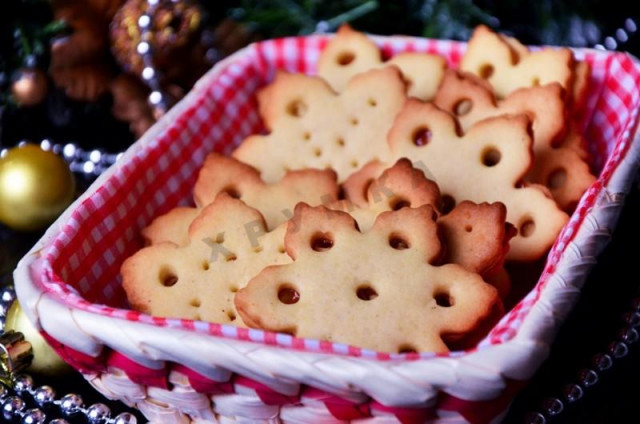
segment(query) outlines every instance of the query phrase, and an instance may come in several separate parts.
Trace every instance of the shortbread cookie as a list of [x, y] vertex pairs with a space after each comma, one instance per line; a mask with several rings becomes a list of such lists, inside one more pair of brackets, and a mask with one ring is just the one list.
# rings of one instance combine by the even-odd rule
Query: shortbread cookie
[[513, 92], [499, 102], [484, 82], [471, 74], [448, 71], [434, 101], [437, 106], [455, 115], [463, 131], [467, 131], [475, 123], [487, 118], [504, 114], [525, 114], [531, 118], [534, 141], [534, 167], [526, 177], [527, 181], [544, 185], [548, 188], [561, 209], [571, 212], [585, 191], [595, 179], [584, 160], [575, 152], [558, 144], [565, 138], [579, 136], [572, 132], [566, 137], [561, 137], [566, 122], [563, 89], [556, 83], [529, 88], [522, 88]]
[[167, 242], [143, 248], [124, 262], [121, 269], [124, 288], [131, 306], [135, 309], [156, 316], [200, 320], [245, 326], [238, 316], [233, 302], [234, 294], [266, 266], [287, 263], [292, 260], [285, 253], [283, 243], [286, 223], [267, 233], [265, 222], [260, 212], [222, 192], [212, 204], [204, 208], [189, 227], [189, 242], [183, 246]]
[[[512, 280], [510, 275], [503, 265], [499, 268], [493, 273], [489, 275], [482, 277], [485, 281], [495, 287], [497, 291], [499, 296], [504, 302], [507, 298], [507, 297], [511, 292]], [[518, 281], [519, 285], [521, 283]]]
[[365, 163], [375, 159], [385, 161], [388, 155], [386, 135], [395, 117], [406, 101], [405, 86], [397, 67], [386, 67], [359, 74], [350, 80], [344, 91], [338, 96], [322, 78], [281, 72], [276, 75], [275, 81], [258, 93], [260, 112], [270, 133], [266, 135], [251, 135], [233, 153], [234, 157], [256, 168], [266, 183], [272, 183], [281, 179], [288, 170], [311, 168], [332, 168], [337, 172], [339, 183]]
[[[425, 205], [433, 206], [435, 212], [441, 203], [439, 190], [436, 184], [427, 178], [421, 169], [414, 167], [408, 159], [403, 158], [380, 174], [385, 165], [376, 162], [372, 162], [350, 177], [344, 184], [346, 199], [328, 205], [331, 209], [346, 211], [357, 221], [360, 231], [367, 231], [382, 212], [396, 210], [405, 207], [416, 208]], [[446, 248], [441, 262], [458, 264], [484, 277], [494, 274], [502, 265], [509, 246], [509, 239], [514, 236], [511, 226], [506, 223], [506, 208], [501, 203], [487, 204], [476, 204], [466, 201], [458, 205], [445, 215], [440, 216], [437, 221]]]
[[188, 207], [177, 207], [164, 214], [154, 219], [150, 225], [144, 228], [141, 232], [147, 246], [157, 244], [163, 242], [171, 242], [179, 246], [183, 246], [189, 243], [189, 237], [188, 228], [201, 212], [200, 208]]
[[566, 120], [564, 90], [558, 83], [552, 83], [542, 86], [518, 89], [512, 92], [501, 100], [496, 99], [491, 87], [483, 80], [470, 73], [450, 70], [446, 74], [440, 87], [434, 99], [434, 104], [440, 108], [456, 116], [462, 130], [466, 131], [474, 124], [484, 119], [505, 114], [525, 114], [531, 118], [534, 141], [534, 153], [547, 149], [551, 149], [553, 145], [558, 143], [565, 129]]
[[571, 95], [572, 100], [569, 106], [571, 113], [571, 118], [578, 120], [582, 119], [587, 100], [589, 80], [591, 76], [591, 69], [589, 63], [585, 61], [577, 61], [574, 67], [574, 80]]
[[578, 127], [577, 123], [574, 121], [570, 121], [568, 127], [568, 131], [566, 135], [561, 140], [557, 147], [562, 148], [567, 148], [572, 150], [585, 162], [589, 163], [590, 155], [588, 151], [587, 142], [585, 137], [582, 133]]
[[311, 169], [297, 170], [286, 172], [280, 181], [269, 184], [265, 183], [256, 169], [235, 159], [211, 152], [205, 160], [194, 188], [194, 199], [197, 206], [203, 207], [212, 202], [220, 192], [226, 192], [233, 197], [238, 198], [250, 206], [256, 209], [264, 216], [268, 229], [272, 229], [291, 218], [295, 205], [299, 202], [305, 202], [313, 206], [337, 200], [340, 188], [336, 181], [337, 177], [335, 172], [330, 169]]
[[469, 270], [477, 273], [483, 276], [496, 274], [503, 266], [505, 257], [509, 249], [509, 241], [515, 234], [515, 230], [511, 225], [506, 223], [507, 209], [501, 202], [476, 204], [469, 201], [462, 201], [449, 213], [438, 219], [438, 226], [446, 243], [446, 253], [445, 262], [458, 264]]
[[424, 205], [431, 205], [435, 210], [440, 200], [440, 193], [437, 185], [432, 181], [426, 178], [422, 171], [414, 167], [408, 159], [402, 158], [386, 170], [384, 165], [376, 161], [371, 162], [348, 178], [343, 185], [346, 199], [325, 205], [332, 209], [346, 211], [355, 218], [361, 231], [366, 231], [371, 228], [378, 215], [383, 212], [396, 210], [406, 207], [415, 208]]
[[497, 34], [484, 25], [480, 25], [475, 30], [467, 46], [467, 50], [461, 60], [460, 69], [478, 76], [490, 82], [493, 87], [498, 98], [504, 98], [514, 91], [520, 88], [537, 86], [557, 82], [566, 90], [570, 91], [573, 83], [574, 58], [570, 48], [547, 48], [537, 51], [529, 52], [527, 48], [514, 39]]
[[474, 274], [457, 265], [434, 266], [429, 264], [441, 254], [433, 208], [426, 206], [382, 213], [368, 232], [357, 231], [355, 220], [346, 213], [327, 209], [321, 206], [312, 208], [302, 203], [296, 207], [294, 218], [288, 225], [285, 241], [287, 252], [294, 260], [293, 264], [267, 267], [237, 294], [235, 300], [238, 311], [249, 326], [293, 334], [298, 337], [326, 340], [384, 352], [448, 351], [447, 341], [460, 339], [477, 327], [499, 301], [496, 289]]
[[[219, 193], [225, 192], [232, 197], [238, 198], [250, 206], [256, 209], [264, 216], [269, 231], [291, 218], [295, 205], [301, 201], [313, 205], [332, 202], [338, 200], [339, 186], [336, 181], [336, 173], [330, 169], [322, 170], [307, 169], [287, 172], [281, 181], [271, 184], [264, 183], [255, 169], [234, 159], [213, 152], [207, 156], [200, 171], [194, 190], [195, 205], [202, 207], [211, 203]], [[191, 207], [178, 207], [155, 219], [150, 226], [143, 229], [142, 234], [148, 244], [156, 244], [163, 241], [170, 241], [180, 246], [188, 243], [188, 228], [192, 221], [198, 216], [200, 209]]]
[[578, 123], [582, 123], [588, 92], [588, 85], [591, 73], [589, 64], [585, 61], [576, 61], [573, 57], [571, 51], [565, 48], [545, 48], [539, 51], [529, 52], [528, 48], [514, 38], [495, 33], [486, 27], [480, 26], [475, 30], [461, 64], [461, 70], [470, 72], [483, 78], [490, 82], [499, 98], [505, 97], [519, 88], [532, 87], [553, 82], [559, 83], [566, 91], [565, 104], [570, 120]]
[[[570, 85], [564, 86], [568, 92], [568, 108], [572, 111], [572, 115], [581, 113], [585, 105], [587, 96], [588, 81], [591, 73], [590, 65], [585, 61], [578, 61], [574, 58], [572, 70], [572, 76]], [[508, 43], [509, 47], [514, 51], [513, 61], [518, 62], [522, 57], [526, 57], [529, 53], [528, 48], [521, 43], [515, 38], [500, 34], [498, 35], [504, 42]]]
[[566, 147], [558, 147], [558, 148], [538, 153], [536, 157], [536, 165], [529, 175], [531, 181], [538, 183], [544, 184], [548, 189], [560, 208], [569, 213], [573, 212], [584, 192], [595, 182], [596, 178], [591, 172], [589, 166], [585, 161], [581, 159], [580, 154], [573, 149]]
[[542, 256], [551, 246], [568, 218], [567, 214], [560, 210], [548, 193], [536, 187], [522, 186], [522, 180], [532, 164], [532, 139], [529, 132], [531, 121], [524, 115], [508, 115], [487, 119], [474, 125], [463, 135], [457, 134], [457, 122], [453, 116], [429, 103], [423, 103], [416, 100], [409, 100], [406, 106], [398, 116], [389, 134], [389, 141], [392, 153], [396, 158], [407, 157], [416, 162], [421, 162], [432, 174], [440, 189], [443, 197], [450, 199], [450, 203], [456, 204], [464, 200], [476, 202], [502, 202], [507, 208], [507, 220], [518, 229], [518, 235], [511, 240], [507, 260], [532, 261]]
[[360, 73], [376, 68], [393, 65], [399, 68], [407, 85], [408, 95], [423, 100], [431, 100], [435, 94], [447, 66], [446, 60], [441, 56], [433, 54], [409, 52], [399, 54], [387, 61], [383, 61], [382, 52], [375, 42], [363, 33], [353, 30], [349, 25], [343, 24], [320, 55], [318, 62], [318, 75], [326, 80], [336, 92], [342, 92], [351, 78]]

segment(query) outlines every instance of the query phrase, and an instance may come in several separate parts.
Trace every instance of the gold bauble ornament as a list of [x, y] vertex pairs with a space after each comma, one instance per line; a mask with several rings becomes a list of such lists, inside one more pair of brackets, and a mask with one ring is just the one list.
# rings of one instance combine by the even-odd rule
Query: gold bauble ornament
[[42, 102], [46, 97], [48, 90], [48, 79], [42, 70], [35, 68], [26, 68], [18, 71], [18, 75], [11, 87], [12, 95], [20, 106], [34, 106]]
[[32, 231], [41, 229], [49, 224], [72, 202], [75, 192], [75, 180], [66, 162], [54, 153], [42, 150], [39, 146], [27, 144], [10, 150], [0, 160], [0, 221], [13, 229], [25, 231]]
[[22, 309], [18, 301], [15, 301], [9, 309], [6, 318], [5, 331], [13, 330], [24, 334], [24, 339], [31, 344], [33, 353], [33, 359], [31, 364], [27, 369], [28, 372], [40, 374], [47, 376], [61, 376], [74, 370], [61, 359], [59, 355], [52, 349], [31, 322]]

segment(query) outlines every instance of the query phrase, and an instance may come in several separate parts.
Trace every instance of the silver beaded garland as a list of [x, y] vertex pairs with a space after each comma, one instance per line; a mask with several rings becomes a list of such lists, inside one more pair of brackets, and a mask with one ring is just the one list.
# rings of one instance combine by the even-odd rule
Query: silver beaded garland
[[29, 375], [22, 374], [14, 376], [13, 380], [14, 384], [13, 388], [17, 393], [21, 393], [30, 391], [33, 387], [33, 379]]
[[631, 35], [637, 32], [638, 28], [637, 22], [633, 18], [629, 17], [625, 21], [621, 27], [617, 28], [613, 35], [605, 37], [602, 43], [594, 45], [594, 49], [605, 50], [617, 50], [621, 48], [625, 43], [629, 41]]
[[[154, 47], [151, 41], [153, 38], [150, 33], [152, 26], [152, 18], [157, 10], [161, 0], [147, 0], [147, 6], [145, 12], [138, 18], [137, 23], [140, 33], [140, 41], [137, 45], [135, 51], [141, 58], [144, 65], [141, 74], [141, 78], [151, 90], [148, 99], [150, 105], [157, 111], [163, 114], [167, 111], [170, 106], [170, 98], [162, 91], [160, 82], [161, 78], [160, 72], [154, 68], [153, 57]], [[199, 40], [206, 49], [205, 57], [209, 63], [214, 64], [220, 59], [220, 52], [213, 46], [215, 38], [212, 32], [204, 29]], [[178, 3], [178, 0], [171, 0], [171, 3]]]
[[55, 391], [49, 386], [41, 386], [34, 390], [33, 394], [33, 398], [36, 403], [40, 406], [44, 406], [45, 404], [52, 403], [55, 399]]
[[141, 56], [144, 66], [141, 77], [152, 90], [148, 98], [150, 105], [163, 114], [167, 111], [169, 105], [166, 98], [160, 90], [160, 75], [155, 69], [153, 63], [153, 49], [151, 45], [147, 40], [152, 40], [149, 33], [151, 28], [152, 17], [156, 11], [158, 4], [158, 0], [147, 0], [147, 11], [138, 18], [137, 24], [140, 31], [140, 41], [136, 47], [136, 52]]
[[562, 401], [557, 398], [548, 398], [543, 401], [543, 407], [548, 416], [555, 416], [561, 413], [564, 409], [564, 405]]
[[624, 318], [626, 323], [630, 326], [634, 328], [640, 326], [640, 313], [636, 311], [632, 311], [632, 312], [627, 313]]
[[80, 411], [83, 406], [83, 402], [82, 397], [76, 394], [71, 393], [62, 397], [59, 402], [59, 406], [62, 413], [67, 416], [74, 414]]
[[44, 140], [39, 144], [43, 150], [48, 150], [61, 155], [69, 164], [71, 171], [89, 176], [97, 176], [103, 173], [107, 168], [115, 163], [122, 155], [122, 153], [114, 154], [104, 152], [98, 149], [85, 150], [72, 143], [60, 144], [53, 144], [48, 140]]
[[624, 328], [620, 333], [620, 338], [624, 343], [628, 344], [632, 344], [636, 342], [640, 339], [640, 335], [636, 329], [632, 327], [627, 327], [629, 328]]
[[[32, 378], [26, 374], [13, 377], [13, 391], [17, 394], [29, 393], [38, 406], [57, 405], [62, 413], [67, 416], [83, 413], [91, 424], [138, 424], [135, 415], [125, 412], [110, 419], [111, 411], [106, 405], [99, 403], [84, 408], [82, 399], [79, 395], [71, 393], [64, 396], [59, 400], [55, 400], [55, 392], [50, 386], [40, 386], [34, 390]], [[46, 139], [40, 142], [41, 148], [62, 155], [69, 164], [71, 171], [91, 176], [97, 176], [122, 157], [122, 153], [116, 154], [104, 153], [98, 150], [85, 151], [72, 143], [54, 144]], [[594, 365], [597, 371], [602, 372], [611, 368], [615, 359], [625, 357], [629, 351], [629, 345], [638, 342], [640, 336], [636, 328], [640, 326], [640, 297], [633, 301], [633, 309], [624, 316], [627, 327], [622, 330], [618, 341], [613, 342], [608, 349], [608, 353], [600, 353], [594, 357]], [[21, 424], [45, 424], [47, 415], [38, 408], [26, 409], [26, 404], [20, 396], [12, 395], [10, 390], [0, 383], [0, 401], [2, 417], [9, 422], [21, 417]], [[163, 112], [167, 111], [168, 103], [160, 88], [160, 76], [153, 66], [152, 56], [154, 47], [147, 41], [141, 41], [135, 48], [141, 56], [145, 65], [141, 74], [142, 78], [152, 90], [149, 96], [149, 104]], [[583, 369], [578, 374], [579, 384], [570, 384], [564, 387], [563, 393], [565, 401], [572, 404], [582, 398], [586, 389], [591, 387], [599, 381], [598, 373], [591, 369]], [[632, 18], [628, 18], [622, 27], [616, 30], [615, 35], [606, 37], [602, 43], [595, 45], [595, 49], [608, 50], [615, 50], [628, 41], [631, 35], [638, 30], [638, 25]], [[526, 424], [547, 424], [546, 416], [552, 417], [561, 413], [565, 409], [562, 399], [551, 397], [544, 400], [542, 404], [543, 413], [531, 411], [525, 418]], [[4, 330], [6, 315], [10, 306], [15, 299], [15, 293], [12, 287], [5, 287], [0, 290], [0, 334]], [[146, 13], [138, 18], [137, 24], [141, 32], [141, 40], [147, 40], [151, 24], [151, 17], [155, 11], [160, 0], [147, 0], [148, 7]], [[50, 420], [50, 424], [70, 424], [66, 419], [59, 418]], [[217, 51], [210, 49], [207, 53], [207, 58], [212, 51], [211, 63], [219, 59]], [[326, 32], [326, 22], [320, 21], [317, 27], [316, 32]], [[7, 154], [8, 148], [0, 148], [0, 158]], [[209, 34], [203, 31], [203, 39]], [[18, 145], [25, 145], [24, 141]]]
[[619, 341], [617, 342], [613, 342], [609, 347], [608, 351], [613, 357], [618, 359], [621, 358], [625, 357], [628, 353], [629, 349], [626, 343], [622, 342], [623, 341]]
[[599, 380], [599, 376], [594, 370], [588, 369], [584, 369], [578, 372], [578, 378], [579, 382], [583, 387], [588, 388], [594, 386]]
[[[55, 392], [51, 387], [46, 385], [35, 387], [32, 377], [26, 374], [12, 375], [12, 389], [0, 383], [0, 405], [2, 416], [6, 421], [17, 422], [19, 418], [20, 424], [45, 424], [47, 417], [42, 408], [56, 406], [63, 415], [68, 417], [77, 414], [83, 414], [89, 424], [137, 424], [137, 419], [132, 413], [124, 412], [111, 419], [111, 411], [107, 406], [101, 403], [97, 403], [85, 408], [81, 396], [72, 393], [68, 394], [57, 400]], [[11, 286], [0, 288], [0, 312], [8, 310], [11, 304], [15, 299], [15, 292]], [[29, 394], [38, 407], [27, 409], [26, 404], [23, 397]], [[49, 424], [69, 424], [68, 420], [61, 418], [50, 420]], [[4, 330], [4, 323], [0, 327], [0, 335]], [[94, 159], [98, 156], [93, 153]], [[0, 314], [2, 319], [5, 314]]]
[[[123, 153], [111, 154], [97, 149], [85, 150], [72, 143], [60, 144], [53, 144], [49, 139], [45, 139], [40, 142], [40, 146], [43, 150], [52, 152], [62, 156], [68, 162], [72, 172], [83, 174], [90, 177], [101, 175], [108, 167], [112, 165], [122, 157]], [[0, 147], [0, 157], [3, 157], [8, 152], [8, 148], [4, 148]], [[11, 304], [10, 300], [5, 301], [2, 297], [3, 304]], [[20, 146], [27, 144], [26, 140], [17, 144]]]
[[[637, 343], [640, 339], [640, 335], [636, 328], [640, 326], [640, 296], [631, 302], [631, 310], [623, 315], [625, 326], [618, 333], [619, 339], [609, 344], [606, 353], [598, 353], [592, 359], [593, 369], [586, 368], [579, 371], [577, 375], [577, 383], [567, 384], [563, 390], [564, 401], [570, 404], [574, 403], [583, 398], [586, 390], [597, 384], [600, 378], [599, 374], [608, 370], [613, 366], [615, 360], [626, 357], [629, 353], [630, 345]], [[565, 409], [563, 401], [558, 398], [552, 397], [544, 400], [541, 405], [540, 412], [529, 412], [524, 419], [527, 424], [547, 424], [547, 417], [553, 417], [559, 414]]]
[[607, 354], [600, 353], [600, 354], [595, 355], [593, 359], [593, 363], [597, 369], [597, 370], [602, 371], [608, 370], [613, 365], [613, 361], [612, 357]]
[[137, 420], [135, 416], [130, 413], [124, 412], [126, 413], [122, 413], [117, 416], [112, 420], [112, 424], [136, 424]]
[[109, 408], [105, 405], [101, 403], [96, 403], [88, 408], [86, 412], [86, 416], [91, 424], [100, 424], [106, 421], [110, 416], [111, 412]]
[[3, 401], [2, 408], [2, 415], [5, 420], [11, 421], [16, 418], [20, 416], [25, 407], [25, 403], [20, 397], [16, 396], [9, 396]]
[[3, 305], [11, 304], [15, 299], [15, 294], [13, 290], [9, 287], [4, 287], [0, 292], [0, 303], [1, 301]]
[[22, 417], [21, 424], [44, 424], [46, 420], [46, 415], [40, 409], [35, 408], [25, 411]]
[[568, 403], [572, 403], [582, 398], [584, 394], [582, 387], [576, 384], [570, 384], [564, 387], [563, 393], [565, 398]]
[[530, 412], [532, 413], [528, 413], [525, 417], [525, 424], [546, 424], [547, 422], [545, 416], [538, 412]]

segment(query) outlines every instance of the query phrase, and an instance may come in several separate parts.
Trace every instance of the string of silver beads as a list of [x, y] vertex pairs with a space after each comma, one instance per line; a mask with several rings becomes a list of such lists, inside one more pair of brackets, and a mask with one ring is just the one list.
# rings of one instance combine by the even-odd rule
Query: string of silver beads
[[[45, 424], [48, 415], [42, 409], [56, 406], [63, 418], [52, 419], [49, 424], [69, 424], [66, 419], [75, 415], [83, 415], [89, 424], [137, 424], [137, 419], [132, 413], [124, 412], [112, 418], [110, 408], [102, 403], [95, 403], [85, 408], [81, 395], [71, 393], [67, 394], [58, 399], [53, 388], [46, 385], [36, 387], [31, 376], [24, 374], [12, 376], [12, 389], [0, 383], [0, 408], [2, 418], [8, 422], [24, 424]], [[7, 286], [0, 289], [0, 334], [4, 332], [6, 314], [16, 297], [13, 287]], [[38, 407], [28, 408], [25, 399], [28, 395]]]
[[[100, 149], [85, 150], [73, 143], [58, 144], [54, 143], [47, 139], [43, 139], [39, 144], [42, 149], [46, 151], [51, 151], [63, 157], [69, 164], [70, 170], [75, 173], [83, 175], [87, 177], [96, 177], [100, 175], [109, 167], [122, 157], [122, 153], [108, 153]], [[0, 145], [0, 157], [3, 157], [8, 152], [8, 148], [2, 148]], [[18, 146], [26, 145], [27, 141], [18, 142]]]
[[583, 398], [587, 390], [597, 384], [602, 374], [612, 368], [615, 361], [625, 357], [629, 354], [630, 348], [640, 340], [640, 296], [632, 301], [632, 307], [624, 316], [624, 325], [617, 334], [617, 338], [607, 346], [606, 351], [595, 354], [592, 358], [590, 367], [582, 369], [576, 374], [576, 381], [563, 387], [561, 397], [549, 397], [543, 400], [539, 411], [528, 413], [525, 418], [525, 424], [546, 424], [552, 419], [562, 413], [567, 406]]

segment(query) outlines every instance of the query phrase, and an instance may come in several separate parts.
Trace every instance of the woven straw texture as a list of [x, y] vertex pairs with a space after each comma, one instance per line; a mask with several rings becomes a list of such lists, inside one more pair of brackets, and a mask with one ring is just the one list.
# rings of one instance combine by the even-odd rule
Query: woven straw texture
[[[154, 317], [128, 310], [118, 273], [122, 261], [143, 245], [139, 232], [156, 216], [189, 201], [199, 167], [209, 151], [229, 152], [248, 135], [263, 130], [254, 94], [279, 69], [312, 74], [327, 37], [313, 36], [267, 41], [253, 45], [223, 61], [202, 78], [190, 94], [142, 138], [77, 201], [60, 218], [20, 264], [15, 275], [18, 296], [26, 312], [58, 352], [104, 394], [138, 407], [153, 422], [361, 422], [436, 422], [485, 423], [498, 421], [515, 393], [545, 359], [554, 334], [578, 296], [588, 270], [608, 240], [639, 162], [640, 152], [637, 124], [640, 105], [640, 66], [630, 55], [586, 50], [575, 51], [578, 58], [590, 62], [593, 71], [584, 123], [597, 180], [582, 197], [577, 209], [553, 247], [537, 286], [496, 325], [476, 349], [444, 355], [422, 354], [385, 354], [344, 345], [210, 323]], [[375, 38], [387, 57], [406, 50], [442, 54], [455, 67], [466, 47], [463, 43], [403, 37]]]

